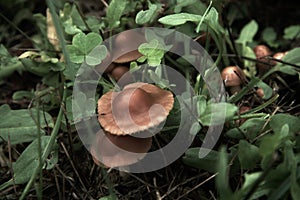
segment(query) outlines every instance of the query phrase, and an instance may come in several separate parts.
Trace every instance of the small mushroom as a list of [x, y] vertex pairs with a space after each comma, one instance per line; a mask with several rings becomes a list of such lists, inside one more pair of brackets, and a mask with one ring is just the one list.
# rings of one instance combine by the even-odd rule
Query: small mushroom
[[126, 85], [121, 92], [117, 92], [111, 91], [103, 95], [98, 101], [98, 119], [101, 125], [104, 129], [106, 131], [116, 135], [127, 135], [146, 130], [150, 128], [158, 126], [165, 121], [174, 104], [174, 99], [173, 94], [169, 91], [164, 90], [152, 84], [138, 82]]
[[[263, 63], [256, 63], [256, 66], [258, 71], [258, 75], [260, 76], [267, 72], [270, 68], [271, 67], [271, 63], [270, 59], [266, 58], [267, 56], [271, 56], [272, 53], [270, 49], [265, 45], [256, 45], [253, 50], [255, 54], [257, 60], [260, 61], [265, 62]], [[270, 65], [268, 64], [263, 64], [266, 63], [270, 63]]]
[[221, 75], [225, 85], [225, 87], [229, 88], [230, 92], [232, 95], [240, 91], [241, 87], [241, 85], [245, 82], [246, 78], [246, 77], [243, 71], [237, 66], [228, 66], [222, 70]]
[[258, 88], [256, 89], [256, 93], [260, 98], [264, 98], [265, 95], [263, 89], [262, 88]]
[[[282, 60], [283, 58], [287, 53], [288, 52], [278, 52], [274, 54], [273, 57], [273, 58], [278, 60]], [[276, 60], [273, 60], [272, 64], [275, 65], [278, 63]]]
[[[239, 110], [239, 114], [242, 114], [252, 109], [252, 108], [248, 106], [244, 106], [244, 105], [240, 107]], [[238, 124], [241, 125], [242, 124], [248, 119], [240, 119], [235, 121], [237, 125]]]
[[[143, 55], [137, 50], [140, 44], [144, 43], [145, 42], [145, 38], [139, 33], [135, 31], [125, 31], [116, 36], [114, 43], [115, 48], [114, 55], [119, 56], [116, 58], [114, 58], [113, 62], [118, 63], [125, 63], [133, 61], [137, 59]], [[129, 51], [133, 49], [136, 49], [132, 51]]]
[[152, 145], [152, 138], [150, 137], [146, 138], [142, 138], [134, 137], [130, 135], [120, 136], [115, 135], [105, 132], [99, 131], [96, 135], [93, 143], [91, 147], [91, 153], [93, 160], [96, 164], [100, 166], [111, 167], [111, 168], [125, 166], [133, 164], [144, 158], [146, 154], [150, 149]]
[[110, 74], [113, 79], [118, 83], [118, 85], [122, 87], [128, 84], [133, 82], [133, 78], [131, 73], [129, 72], [129, 68], [125, 66], [116, 66], [111, 72]]

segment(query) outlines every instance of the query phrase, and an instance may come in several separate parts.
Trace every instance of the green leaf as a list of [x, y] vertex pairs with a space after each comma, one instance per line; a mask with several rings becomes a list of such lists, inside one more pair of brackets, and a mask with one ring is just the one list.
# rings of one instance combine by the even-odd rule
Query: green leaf
[[[245, 180], [244, 184], [242, 186], [242, 190], [243, 194], [245, 194], [250, 190], [253, 185], [257, 180], [257, 179], [261, 177], [262, 173], [263, 172], [254, 172], [250, 174], [246, 173], [244, 174]], [[251, 196], [252, 197], [248, 200], [254, 200], [258, 199], [263, 196], [266, 195], [268, 195], [270, 191], [271, 190], [263, 186], [263, 184], [261, 184], [261, 185], [257, 187], [255, 191]]]
[[111, 1], [107, 10], [107, 16], [106, 14], [107, 21], [109, 24], [109, 29], [112, 29], [119, 26], [120, 22], [120, 19], [123, 14], [124, 11], [128, 2], [127, 0], [111, 0]]
[[[165, 51], [162, 45], [158, 40], [154, 39], [148, 43], [144, 43], [139, 46], [138, 51], [146, 57], [149, 65], [152, 66], [156, 66], [160, 64], [162, 59], [164, 56]], [[142, 57], [136, 61], [140, 62], [141, 60], [142, 59], [146, 59]]]
[[292, 49], [288, 51], [286, 55], [283, 57], [283, 61], [290, 63], [295, 64], [300, 66], [300, 56], [299, 58], [300, 52], [300, 47], [298, 47], [293, 49]]
[[12, 98], [15, 100], [21, 100], [25, 98], [30, 99], [30, 101], [33, 97], [34, 99], [34, 93], [32, 91], [28, 91], [20, 90], [15, 92], [14, 91]]
[[262, 37], [263, 39], [269, 46], [274, 47], [278, 47], [279, 43], [278, 45], [275, 40], [276, 40], [277, 35], [273, 27], [268, 27], [264, 29], [262, 33]]
[[280, 72], [290, 75], [296, 75], [298, 73], [295, 69], [295, 68], [289, 65], [282, 65], [284, 66], [280, 66], [279, 69]]
[[238, 39], [237, 38], [236, 42], [239, 43], [246, 45], [247, 43], [252, 42], [254, 37], [258, 30], [258, 25], [256, 21], [255, 20], [251, 20], [248, 24], [245, 25], [241, 31], [241, 32]]
[[256, 165], [256, 163], [260, 160], [259, 149], [258, 147], [249, 143], [245, 140], [240, 140], [239, 144], [238, 145], [238, 156], [241, 166], [242, 169], [253, 169]]
[[272, 135], [267, 135], [262, 138], [259, 148], [259, 153], [265, 158], [273, 154], [273, 153], [282, 143], [284, 141], [288, 138], [289, 134], [289, 126], [286, 124], [281, 127], [280, 131], [274, 133], [276, 134]]
[[165, 16], [159, 19], [158, 22], [163, 23], [161, 24], [167, 25], [176, 26], [184, 24], [187, 22], [195, 22], [195, 23], [200, 21], [202, 17], [201, 15], [192, 14], [188, 13], [180, 13], [176, 14], [173, 14]]
[[177, 2], [174, 8], [174, 12], [176, 13], [180, 13], [182, 9], [183, 8], [187, 6], [195, 4], [197, 2], [198, 4], [197, 0], [177, 0]]
[[217, 190], [218, 190], [220, 200], [221, 199], [231, 199], [232, 193], [229, 183], [228, 170], [229, 172], [228, 161], [228, 155], [227, 155], [224, 147], [223, 147], [220, 152], [218, 158], [217, 167], [217, 171], [218, 173], [216, 177], [216, 182], [215, 180]]
[[103, 45], [99, 45], [95, 47], [86, 57], [86, 62], [88, 65], [92, 65], [92, 66], [100, 64], [102, 60], [106, 57], [107, 53], [107, 48]]
[[237, 113], [238, 109], [234, 104], [227, 103], [221, 102], [223, 103], [208, 103], [204, 112], [200, 117], [201, 124], [205, 126], [208, 126], [221, 124], [228, 120], [229, 120]]
[[148, 7], [149, 9], [144, 11], [144, 10], [139, 11], [136, 16], [135, 21], [136, 23], [141, 25], [150, 22], [150, 24], [157, 15], [159, 11], [162, 7], [162, 4], [152, 4], [149, 0], [148, 2]]
[[[38, 167], [39, 163], [38, 158], [38, 153], [37, 153], [39, 149], [38, 146], [38, 142], [36, 138], [22, 153], [15, 163], [13, 163], [13, 167], [14, 177], [15, 178], [11, 179], [0, 186], [0, 190], [5, 188], [11, 185], [18, 184], [22, 184], [28, 182], [34, 172], [34, 170]], [[50, 136], [42, 136], [41, 139], [41, 150], [44, 151], [50, 139]], [[50, 163], [52, 164], [48, 166], [46, 165], [41, 167], [49, 169], [53, 168], [57, 161], [57, 159], [51, 159], [45, 162]], [[50, 155], [50, 157], [58, 158], [58, 145], [56, 144], [53, 149]]]
[[239, 139], [243, 139], [245, 138], [251, 140], [253, 139], [263, 131], [264, 130], [262, 130], [266, 121], [265, 119], [261, 118], [250, 118], [252, 119], [247, 119], [239, 128], [235, 128], [231, 129], [226, 132], [226, 135], [232, 138]]
[[205, 157], [200, 159], [199, 156], [200, 147], [195, 147], [193, 148], [189, 148], [185, 153], [182, 159], [185, 164], [193, 167], [207, 171], [213, 173], [217, 172], [217, 168], [216, 168], [220, 154], [220, 153], [214, 150], [211, 150]]
[[67, 45], [67, 48], [69, 51], [70, 60], [74, 63], [80, 64], [81, 63], [85, 60], [87, 55], [95, 48], [96, 49], [89, 58], [90, 59], [89, 61], [90, 63], [101, 62], [100, 57], [101, 59], [101, 55], [99, 55], [99, 59], [95, 59], [97, 60], [95, 62], [93, 59], [95, 55], [94, 54], [98, 52], [100, 48], [101, 52], [102, 52], [104, 48], [102, 47], [101, 47], [96, 48], [99, 44], [103, 41], [100, 35], [92, 32], [87, 34], [87, 35], [81, 32], [80, 32], [73, 37], [72, 41], [72, 45]]
[[[72, 118], [69, 120], [72, 120], [76, 122], [80, 121], [84, 119], [87, 119], [95, 115], [96, 109], [95, 111], [96, 106], [96, 102], [95, 99], [89, 98], [82, 92], [77, 92], [72, 94], [75, 96], [76, 94], [76, 98], [74, 97], [77, 101], [74, 101], [72, 107], [73, 105], [73, 110], [71, 106], [72, 105], [67, 105], [67, 113], [71, 113], [67, 115], [70, 117], [70, 116], [72, 112]], [[71, 104], [72, 103], [71, 100], [72, 97], [71, 96], [67, 98], [67, 104]]]
[[[12, 110], [10, 108], [6, 103], [0, 107], [0, 141], [6, 141], [10, 140], [11, 144], [15, 144], [19, 143], [28, 142], [33, 140], [37, 138], [37, 126], [36, 121], [37, 119], [36, 114], [37, 112], [35, 108], [29, 109], [31, 110], [26, 109]], [[53, 127], [54, 125], [52, 118], [47, 112], [40, 111], [40, 127], [42, 128], [49, 127]], [[41, 129], [41, 134], [45, 134], [45, 130]]]
[[273, 116], [272, 116], [270, 121], [269, 124], [270, 126], [273, 130], [276, 133], [280, 132], [282, 128], [284, 125], [288, 125], [289, 129], [289, 133], [291, 134], [295, 134], [299, 132], [300, 130], [300, 120], [298, 117], [287, 114], [277, 114]]
[[284, 33], [283, 38], [286, 39], [291, 39], [289, 40], [295, 39], [300, 37], [300, 25], [293, 25], [288, 27], [287, 26], [284, 30]]
[[194, 122], [191, 127], [190, 130], [190, 134], [192, 135], [196, 135], [201, 129], [201, 124], [200, 126], [199, 122]]
[[85, 57], [85, 53], [84, 55], [81, 50], [74, 46], [68, 45], [67, 48], [69, 52], [69, 55], [70, 59], [73, 63], [77, 63], [79, 64], [83, 62]]
[[273, 90], [269, 85], [262, 81], [261, 81], [257, 83], [257, 86], [263, 90], [264, 94], [263, 99], [269, 99], [273, 94]]

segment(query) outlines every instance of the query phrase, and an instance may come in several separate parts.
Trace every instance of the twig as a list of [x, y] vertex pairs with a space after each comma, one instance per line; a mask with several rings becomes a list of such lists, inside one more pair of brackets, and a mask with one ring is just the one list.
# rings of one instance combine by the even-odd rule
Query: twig
[[183, 199], [181, 198], [185, 196], [194, 190], [201, 186], [216, 176], [218, 173], [216, 173], [214, 174], [202, 182], [192, 188], [182, 195], [177, 198], [177, 200]]

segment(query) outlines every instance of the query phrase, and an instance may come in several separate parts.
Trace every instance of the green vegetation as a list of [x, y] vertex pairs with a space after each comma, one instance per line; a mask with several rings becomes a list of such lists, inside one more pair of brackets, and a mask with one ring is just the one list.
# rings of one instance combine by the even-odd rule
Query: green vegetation
[[[183, 199], [243, 199], [247, 200], [262, 199], [300, 199], [300, 108], [299, 104], [300, 72], [300, 24], [287, 14], [278, 25], [271, 23], [267, 17], [253, 17], [256, 10], [269, 9], [268, 16], [278, 22], [279, 12], [293, 12], [298, 20], [300, 13], [291, 11], [295, 6], [282, 0], [272, 8], [268, 2], [246, 1], [228, 1], [172, 0], [168, 1], [150, 0], [53, 1], [49, 0], [44, 2], [24, 0], [7, 1], [3, 0], [0, 4], [0, 91], [0, 199]], [[154, 69], [148, 76], [162, 88], [168, 89], [172, 86], [167, 80], [162, 78], [164, 68], [158, 66], [164, 64], [173, 68], [184, 76], [194, 90], [197, 120], [189, 130], [195, 137], [191, 146], [178, 160], [162, 169], [142, 174], [120, 174], [118, 170], [104, 168], [95, 164], [90, 153], [83, 145], [75, 128], [75, 123], [93, 115], [94, 111], [89, 105], [95, 105], [99, 97], [115, 86], [116, 82], [110, 75], [105, 74], [98, 84], [96, 100], [89, 98], [84, 94], [79, 94], [82, 101], [75, 109], [83, 111], [79, 115], [72, 114], [72, 92], [77, 72], [83, 62], [94, 67], [104, 61], [110, 51], [101, 43], [108, 38], [123, 31], [142, 27], [160, 27], [184, 33], [203, 46], [214, 61], [220, 72], [228, 66], [239, 66], [245, 76], [239, 91], [232, 93], [227, 85], [224, 102], [214, 103], [210, 98], [209, 91], [202, 75], [183, 59], [162, 50], [172, 48], [161, 41], [149, 32], [148, 41], [139, 46], [138, 50], [143, 56], [126, 65], [131, 72], [138, 71], [140, 64], [147, 64]], [[222, 118], [217, 111], [225, 109], [225, 122], [222, 134], [213, 150], [205, 158], [199, 158], [199, 150], [209, 126], [219, 125], [210, 119]], [[178, 121], [179, 104], [175, 102], [174, 106], [161, 133], [155, 137], [154, 149], [166, 145], [173, 136], [179, 126]], [[255, 48], [259, 45], [265, 45], [271, 51], [262, 57], [258, 57]], [[277, 52], [286, 52], [282, 58], [274, 57]], [[85, 104], [84, 108], [79, 106]]]

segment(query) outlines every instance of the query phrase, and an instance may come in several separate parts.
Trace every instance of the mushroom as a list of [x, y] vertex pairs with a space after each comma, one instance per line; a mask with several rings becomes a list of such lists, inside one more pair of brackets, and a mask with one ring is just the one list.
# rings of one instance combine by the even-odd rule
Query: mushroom
[[262, 63], [256, 63], [256, 66], [258, 70], [258, 75], [260, 76], [264, 74], [265, 72], [269, 70], [271, 65], [270, 60], [271, 59], [266, 58], [266, 57], [271, 55], [272, 53], [270, 49], [265, 45], [256, 45], [253, 50], [258, 61], [261, 61], [266, 63], [270, 63], [270, 65]]
[[246, 77], [243, 71], [237, 66], [229, 66], [225, 68], [224, 68], [221, 73], [222, 78], [226, 87], [229, 88], [231, 94], [234, 94], [240, 91], [242, 83], [246, 80]]
[[[247, 106], [241, 106], [239, 109], [239, 115], [244, 113], [252, 109], [251, 107]], [[241, 125], [242, 124], [248, 119], [240, 119], [235, 121], [237, 125], [238, 124]]]
[[[119, 57], [115, 58], [114, 58], [113, 62], [118, 63], [125, 63], [130, 62], [137, 59], [143, 55], [137, 50], [140, 44], [144, 43], [145, 39], [142, 35], [135, 31], [125, 31], [116, 36], [114, 43], [115, 50], [113, 54]], [[129, 51], [133, 49], [136, 49], [132, 51]]]
[[103, 95], [98, 101], [98, 119], [105, 132], [98, 132], [91, 148], [91, 152], [94, 162], [99, 165], [105, 164], [103, 165], [110, 167], [118, 167], [133, 164], [144, 157], [151, 147], [152, 141], [152, 137], [135, 137], [137, 134], [142, 132], [147, 133], [151, 132], [149, 129], [160, 125], [167, 117], [173, 107], [174, 101], [173, 94], [152, 84], [137, 82], [125, 86], [122, 91], [119, 92], [111, 91]]
[[147, 130], [150, 128], [156, 127], [165, 121], [174, 104], [174, 99], [173, 95], [170, 91], [164, 90], [152, 84], [137, 82], [125, 86], [122, 91], [118, 92], [111, 91], [103, 95], [98, 101], [98, 119], [104, 130], [112, 134], [119, 135], [126, 135]]
[[263, 89], [262, 88], [258, 88], [256, 89], [256, 93], [260, 98], [264, 98], [265, 95]]
[[129, 68], [125, 66], [119, 65], [121, 66], [116, 66], [110, 73], [111, 77], [117, 82], [118, 82], [119, 87], [120, 86], [124, 86], [128, 84], [133, 82], [133, 78], [129, 71]]
[[286, 52], [278, 52], [274, 54], [273, 57], [275, 59], [277, 59], [272, 61], [274, 62], [272, 62], [274, 66], [275, 65], [278, 63], [276, 60], [282, 60], [285, 55], [288, 53]]
[[112, 168], [117, 167], [125, 166], [133, 164], [144, 158], [146, 154], [150, 149], [152, 145], [152, 138], [150, 137], [146, 138], [142, 138], [134, 137], [130, 135], [120, 136], [115, 135], [105, 132], [99, 131], [95, 136], [94, 142], [91, 147], [91, 154], [94, 162], [98, 165]]

